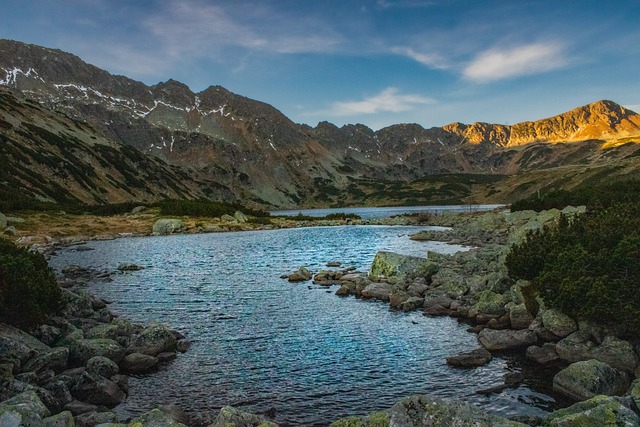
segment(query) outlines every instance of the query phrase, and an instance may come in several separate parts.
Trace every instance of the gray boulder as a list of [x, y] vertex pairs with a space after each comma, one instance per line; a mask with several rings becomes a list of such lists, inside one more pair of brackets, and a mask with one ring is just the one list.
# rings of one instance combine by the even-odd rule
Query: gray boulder
[[86, 370], [87, 372], [102, 376], [102, 377], [109, 378], [119, 373], [119, 367], [115, 362], [110, 359], [103, 356], [95, 356], [87, 361]]
[[63, 371], [67, 366], [69, 355], [69, 349], [65, 347], [55, 347], [33, 358], [26, 363], [22, 369], [23, 372], [31, 371], [38, 372], [45, 369], [50, 369], [53, 371], [58, 373]]
[[600, 345], [595, 342], [590, 340], [591, 336], [578, 330], [557, 343], [556, 349], [561, 359], [571, 362], [575, 362], [583, 360], [596, 359], [606, 363], [617, 369], [629, 372], [633, 372], [638, 363], [638, 358], [631, 344], [627, 341], [619, 339], [613, 336], [606, 336]]
[[75, 427], [75, 422], [72, 414], [68, 411], [64, 411], [50, 417], [44, 418], [39, 424], [38, 422], [38, 427]]
[[486, 365], [488, 363], [492, 360], [492, 356], [490, 352], [483, 348], [479, 348], [470, 352], [460, 354], [460, 355], [448, 357], [446, 359], [447, 364], [453, 366], [466, 368], [469, 367], [474, 367]]
[[213, 423], [208, 426], [209, 427], [277, 427], [278, 425], [268, 420], [262, 416], [242, 411], [230, 406], [225, 406], [220, 411]]
[[536, 346], [531, 346], [527, 348], [526, 353], [526, 357], [531, 360], [533, 360], [540, 364], [546, 364], [554, 362], [560, 359], [556, 350], [556, 345], [552, 343], [544, 343], [542, 347]]
[[599, 395], [582, 402], [579, 402], [569, 407], [555, 411], [548, 415], [543, 421], [541, 425], [547, 427], [621, 427], [625, 426], [632, 427], [640, 425], [640, 417], [632, 410], [619, 398]]
[[436, 273], [438, 266], [424, 258], [397, 254], [385, 251], [379, 251], [376, 254], [369, 272], [370, 277], [375, 278], [380, 276], [389, 277], [399, 277], [407, 275], [414, 275], [417, 273], [424, 275]]
[[640, 408], [640, 379], [635, 379], [631, 384], [631, 385], [626, 393], [626, 395], [630, 396], [634, 402], [636, 406], [636, 407]]
[[576, 321], [570, 317], [559, 311], [554, 309], [550, 309], [543, 311], [541, 315], [543, 324], [545, 328], [560, 338], [564, 338], [578, 330], [578, 325]]
[[236, 211], [233, 216], [239, 223], [244, 223], [248, 221], [248, 218], [245, 214], [240, 211]]
[[312, 279], [312, 274], [306, 267], [302, 266], [297, 269], [298, 270], [286, 276], [289, 282], [298, 282], [307, 281]]
[[478, 340], [483, 347], [490, 351], [495, 351], [508, 350], [517, 348], [530, 346], [536, 343], [537, 337], [534, 332], [527, 329], [521, 330], [497, 330], [486, 328], [478, 334]]
[[127, 353], [140, 353], [148, 355], [155, 356], [162, 352], [175, 351], [177, 340], [171, 330], [164, 325], [157, 323], [152, 323], [137, 334], [132, 337]]
[[371, 298], [384, 301], [389, 301], [389, 296], [391, 291], [392, 285], [385, 283], [371, 283], [362, 290], [362, 297], [367, 298]]
[[177, 421], [163, 411], [159, 409], [154, 409], [150, 411], [133, 420], [130, 425], [133, 425], [137, 427], [186, 427], [186, 425]]
[[426, 395], [416, 395], [401, 399], [388, 412], [389, 419], [388, 426], [417, 427], [429, 426], [434, 427], [467, 426], [488, 427], [525, 426], [524, 424], [509, 420], [505, 418], [488, 414], [470, 404], [459, 401], [447, 401], [439, 398]]
[[81, 401], [97, 405], [103, 405], [111, 408], [116, 406], [124, 401], [126, 397], [125, 393], [113, 382], [101, 376], [87, 372], [84, 372], [76, 384], [71, 390], [72, 395], [77, 399]]
[[[44, 405], [38, 396], [34, 391], [27, 391], [0, 403], [0, 425], [32, 425], [45, 418], [50, 415], [49, 409]], [[21, 424], [12, 424], [17, 420]]]
[[126, 350], [117, 342], [110, 339], [95, 338], [91, 339], [80, 339], [72, 342], [69, 348], [70, 353], [69, 356], [71, 362], [83, 367], [88, 361], [90, 359], [96, 356], [102, 356], [112, 360], [116, 363], [119, 363], [126, 354]]
[[153, 234], [160, 235], [165, 235], [182, 232], [185, 228], [183, 221], [179, 219], [168, 219], [159, 219], [154, 223], [153, 228]]
[[621, 372], [605, 363], [593, 359], [586, 361], [582, 361], [574, 363], [559, 372], [554, 376], [552, 389], [576, 400], [585, 400], [593, 397], [597, 395], [621, 395], [625, 393], [630, 385], [630, 380], [628, 374]]
[[0, 323], [0, 360], [14, 364], [18, 368], [28, 361], [27, 360], [36, 355], [42, 354], [51, 351], [49, 347], [30, 335], [12, 326]]
[[140, 353], [131, 353], [124, 357], [120, 363], [121, 369], [125, 372], [134, 374], [147, 372], [151, 370], [156, 367], [159, 361], [157, 357], [152, 356]]
[[223, 214], [220, 218], [223, 223], [236, 223], [238, 222], [237, 219], [232, 216], [227, 214]]

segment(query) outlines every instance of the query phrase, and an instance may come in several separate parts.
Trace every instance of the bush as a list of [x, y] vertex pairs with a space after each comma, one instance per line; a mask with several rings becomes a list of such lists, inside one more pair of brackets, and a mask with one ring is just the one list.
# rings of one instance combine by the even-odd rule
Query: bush
[[53, 270], [48, 266], [44, 256], [16, 246], [11, 242], [0, 238], [0, 322], [11, 324], [19, 327], [26, 328], [43, 322], [47, 316], [56, 312], [62, 308], [61, 291], [57, 283]]
[[596, 210], [570, 220], [563, 216], [557, 225], [547, 227], [542, 231], [530, 232], [523, 243], [512, 247], [506, 258], [506, 265], [512, 278], [533, 281], [533, 288], [538, 290], [546, 305], [560, 310], [579, 320], [591, 320], [600, 323], [625, 324], [631, 328], [640, 328], [640, 204], [619, 204], [606, 209]]

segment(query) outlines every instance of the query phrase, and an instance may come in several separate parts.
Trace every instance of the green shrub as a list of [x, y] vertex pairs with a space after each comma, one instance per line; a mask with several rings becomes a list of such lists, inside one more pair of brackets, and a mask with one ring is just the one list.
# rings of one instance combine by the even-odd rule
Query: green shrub
[[506, 258], [506, 265], [512, 278], [533, 281], [533, 289], [537, 289], [547, 306], [556, 308], [579, 320], [591, 320], [600, 323], [624, 324], [632, 328], [640, 328], [640, 204], [616, 204], [608, 209], [595, 210], [571, 220], [563, 217], [557, 225], [547, 227], [542, 231], [530, 232], [523, 243], [512, 247]]
[[48, 266], [44, 256], [16, 246], [10, 241], [0, 238], [0, 322], [6, 323], [25, 328], [35, 325], [44, 321], [47, 316], [56, 312], [62, 307], [61, 291], [57, 283], [53, 270]]

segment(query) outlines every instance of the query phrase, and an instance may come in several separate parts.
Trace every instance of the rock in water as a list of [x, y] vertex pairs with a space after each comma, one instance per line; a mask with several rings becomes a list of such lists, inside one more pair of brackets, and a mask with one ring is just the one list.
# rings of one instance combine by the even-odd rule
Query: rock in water
[[492, 358], [492, 356], [490, 352], [483, 348], [479, 348], [470, 352], [460, 354], [460, 355], [445, 358], [448, 364], [452, 366], [467, 368], [468, 367], [473, 367], [482, 366], [490, 362]]
[[555, 375], [553, 381], [553, 389], [558, 392], [577, 400], [585, 400], [593, 397], [597, 395], [621, 395], [626, 392], [630, 385], [630, 380], [628, 374], [619, 371], [603, 362], [592, 359], [590, 360], [577, 362], [562, 370]]
[[536, 343], [537, 337], [534, 332], [527, 329], [523, 330], [495, 330], [486, 328], [479, 332], [478, 338], [479, 342], [488, 350], [493, 351], [497, 351], [513, 349], [523, 347], [527, 347]]

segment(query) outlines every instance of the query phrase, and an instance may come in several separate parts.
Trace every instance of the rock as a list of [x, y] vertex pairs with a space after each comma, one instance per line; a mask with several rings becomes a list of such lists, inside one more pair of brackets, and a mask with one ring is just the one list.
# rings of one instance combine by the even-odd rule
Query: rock
[[52, 349], [46, 345], [30, 335], [12, 326], [0, 323], [0, 360], [12, 363], [18, 368], [30, 358], [36, 355], [46, 353]]
[[525, 426], [525, 425], [505, 418], [488, 414], [470, 404], [459, 401], [447, 401], [439, 398], [426, 395], [417, 395], [400, 399], [388, 412], [388, 426], [417, 427], [429, 426], [436, 427], [463, 426], [492, 427], [497, 426]]
[[556, 350], [556, 345], [552, 343], [544, 343], [542, 347], [536, 346], [531, 346], [527, 348], [526, 353], [526, 357], [531, 360], [533, 360], [540, 364], [546, 364], [554, 362], [560, 359]]
[[640, 425], [640, 417], [632, 410], [627, 407], [620, 398], [607, 396], [596, 396], [585, 401], [577, 403], [569, 407], [555, 411], [546, 416], [541, 425], [547, 427], [601, 427], [636, 426]]
[[389, 425], [389, 417], [387, 411], [380, 411], [376, 412], [373, 412], [366, 416], [354, 416], [341, 419], [334, 422], [330, 424], [330, 427], [385, 427]]
[[110, 339], [95, 338], [91, 339], [81, 339], [72, 343], [69, 348], [70, 352], [69, 357], [71, 362], [79, 366], [85, 366], [88, 360], [96, 356], [102, 356], [112, 360], [116, 363], [119, 363], [126, 354], [126, 350], [117, 342]]
[[237, 223], [238, 221], [232, 216], [227, 214], [223, 214], [220, 218], [223, 223]]
[[8, 236], [15, 236], [17, 233], [16, 227], [14, 226], [8, 226], [10, 227], [6, 227], [4, 231], [4, 234]]
[[159, 409], [154, 409], [150, 411], [133, 420], [130, 425], [138, 427], [186, 427], [186, 425], [177, 421], [163, 411]]
[[160, 353], [170, 351], [175, 351], [177, 341], [173, 333], [164, 325], [156, 323], [151, 323], [138, 334], [132, 337], [130, 345], [126, 352], [131, 353], [140, 353], [148, 355], [155, 356]]
[[175, 352], [164, 352], [157, 355], [158, 361], [160, 363], [167, 363], [175, 359], [176, 359], [177, 356]]
[[158, 358], [156, 357], [140, 353], [131, 353], [124, 357], [124, 358], [120, 363], [122, 370], [126, 372], [135, 374], [147, 372], [153, 369], [158, 363]]
[[126, 397], [125, 393], [113, 382], [101, 376], [87, 372], [84, 372], [76, 384], [71, 390], [72, 395], [77, 399], [81, 401], [98, 405], [103, 405], [111, 408], [116, 406], [124, 401]]
[[163, 405], [158, 408], [163, 412], [170, 418], [176, 422], [189, 425], [191, 421], [189, 415], [176, 405], [174, 404], [170, 404], [168, 405]]
[[9, 380], [13, 378], [13, 374], [14, 364], [12, 363], [0, 363], [0, 381], [5, 380]]
[[297, 269], [298, 270], [286, 276], [289, 282], [298, 282], [307, 281], [312, 279], [312, 274], [306, 267], [302, 266]]
[[524, 303], [511, 306], [509, 310], [510, 323], [512, 329], [527, 329], [532, 322], [533, 322], [534, 318], [531, 314], [527, 309]]
[[43, 343], [48, 346], [52, 346], [62, 335], [62, 331], [58, 327], [49, 325], [40, 325], [32, 332], [32, 336], [36, 338]]
[[326, 267], [341, 267], [342, 265], [342, 263], [337, 261], [330, 261], [326, 263]]
[[336, 291], [335, 295], [343, 297], [345, 297], [351, 294], [351, 291], [349, 286], [345, 285], [341, 285], [339, 289]]
[[183, 339], [179, 339], [176, 344], [176, 350], [181, 353], [186, 353], [184, 352], [188, 351], [191, 346], [191, 342], [188, 339], [184, 338]]
[[7, 217], [4, 214], [0, 213], [0, 229], [3, 229], [7, 227], [8, 225]]
[[102, 356], [95, 356], [88, 360], [86, 367], [87, 372], [99, 375], [105, 378], [110, 378], [114, 375], [119, 374], [119, 368], [117, 364], [112, 360]]
[[145, 268], [143, 266], [135, 265], [137, 264], [125, 263], [120, 263], [117, 269], [120, 271], [137, 271], [142, 270]]
[[626, 395], [631, 397], [631, 398], [634, 402], [636, 406], [636, 407], [640, 408], [640, 379], [637, 379], [633, 380], [630, 387], [626, 393]]
[[[36, 393], [31, 390], [17, 395], [0, 403], [0, 425], [5, 425], [1, 422], [10, 419], [14, 420], [19, 419], [22, 424], [17, 425], [30, 425], [34, 424], [50, 415], [50, 411], [42, 402]], [[5, 417], [6, 413], [10, 413], [15, 414]]]
[[577, 400], [584, 400], [589, 399], [597, 395], [622, 395], [630, 387], [630, 380], [628, 374], [619, 371], [603, 362], [592, 359], [587, 361], [582, 361], [574, 363], [557, 373], [553, 379], [553, 389], [558, 392]]
[[447, 364], [452, 366], [465, 368], [472, 367], [482, 366], [490, 362], [492, 358], [492, 356], [490, 352], [483, 348], [479, 348], [470, 352], [460, 354], [456, 356], [448, 357], [446, 359]]
[[362, 293], [362, 297], [367, 298], [371, 298], [380, 300], [385, 301], [389, 301], [389, 293], [390, 295], [392, 285], [385, 283], [371, 283], [363, 289]]
[[56, 347], [33, 358], [26, 363], [22, 369], [23, 372], [31, 371], [38, 372], [44, 369], [50, 369], [57, 373], [61, 372], [66, 369], [69, 356], [69, 349], [64, 347]]
[[97, 406], [90, 403], [82, 402], [78, 400], [74, 400], [63, 406], [65, 410], [70, 412], [74, 415], [86, 414], [92, 412], [99, 410]]
[[501, 316], [506, 313], [505, 306], [509, 301], [509, 297], [504, 294], [499, 294], [490, 290], [480, 291], [478, 302], [471, 309], [480, 314], [486, 314], [490, 315]]
[[248, 221], [248, 217], [243, 213], [240, 211], [236, 211], [232, 217], [240, 223], [244, 223]]
[[183, 221], [179, 219], [158, 219], [153, 226], [153, 234], [160, 235], [165, 235], [182, 232], [185, 228]]
[[537, 337], [533, 331], [528, 330], [494, 330], [486, 328], [478, 334], [478, 339], [482, 346], [491, 351], [508, 350], [532, 345], [536, 343]]
[[549, 309], [542, 312], [541, 316], [544, 328], [546, 328], [555, 335], [561, 338], [564, 338], [578, 330], [578, 326], [577, 322], [568, 316], [555, 309]]
[[252, 414], [229, 406], [225, 406], [220, 411], [214, 422], [208, 427], [277, 427], [277, 424], [269, 421], [263, 416]]
[[61, 380], [55, 380], [49, 382], [42, 387], [49, 392], [59, 408], [64, 408], [68, 404], [74, 400], [70, 392], [69, 388], [65, 382]]
[[411, 296], [401, 303], [400, 308], [404, 311], [406, 312], [415, 310], [423, 306], [424, 302], [424, 298], [422, 298], [414, 296]]
[[438, 266], [424, 258], [404, 255], [379, 250], [376, 254], [369, 272], [369, 277], [375, 278], [380, 276], [389, 277], [401, 277], [407, 275], [431, 275], [437, 271]]
[[[75, 417], [76, 427], [93, 427], [105, 424], [109, 426], [109, 427], [113, 427], [112, 424], [117, 423], [117, 414], [113, 412], [87, 412], [79, 415]], [[117, 424], [118, 427], [121, 425]]]
[[75, 427], [75, 422], [72, 414], [68, 411], [63, 411], [53, 416], [45, 418], [39, 423], [38, 422], [38, 427]]
[[561, 359], [571, 362], [575, 362], [583, 360], [595, 359], [604, 362], [617, 369], [629, 372], [633, 372], [638, 363], [638, 358], [632, 346], [628, 341], [622, 340], [612, 336], [606, 336], [599, 346], [594, 341], [589, 340], [590, 336], [582, 331], [577, 331], [557, 343], [556, 349]]
[[128, 379], [130, 378], [126, 375], [121, 374], [117, 374], [110, 378], [110, 380], [118, 386], [121, 390], [125, 392], [125, 394], [128, 394], [129, 388]]
[[142, 206], [137, 206], [132, 209], [131, 212], [132, 214], [136, 214], [144, 212], [147, 208], [148, 207], [144, 206], [140, 205]]

